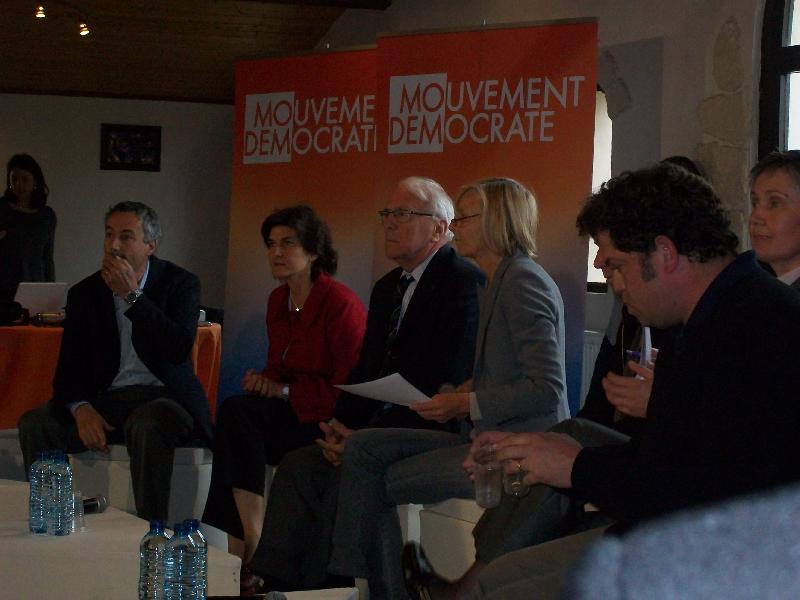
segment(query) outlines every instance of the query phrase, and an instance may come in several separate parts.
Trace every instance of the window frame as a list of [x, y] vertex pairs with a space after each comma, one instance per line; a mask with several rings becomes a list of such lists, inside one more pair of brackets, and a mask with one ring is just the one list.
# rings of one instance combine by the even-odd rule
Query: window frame
[[763, 19], [761, 46], [761, 68], [759, 106], [759, 130], [758, 159], [773, 151], [786, 149], [788, 128], [787, 101], [788, 74], [800, 71], [800, 45], [785, 46], [783, 41], [788, 41], [790, 32], [792, 0], [766, 0]]

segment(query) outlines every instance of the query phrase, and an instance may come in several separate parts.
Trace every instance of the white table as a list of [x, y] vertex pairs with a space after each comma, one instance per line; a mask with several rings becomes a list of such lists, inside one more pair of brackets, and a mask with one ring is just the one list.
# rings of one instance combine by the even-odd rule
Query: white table
[[[136, 600], [139, 566], [138, 554], [139, 542], [149, 528], [147, 522], [125, 512], [109, 507], [104, 513], [85, 515], [87, 530], [62, 537], [30, 534], [28, 530], [28, 487], [26, 483], [0, 479], [0, 600], [58, 600], [68, 598], [72, 600]], [[239, 595], [240, 559], [210, 546], [208, 550], [208, 569], [209, 595]]]

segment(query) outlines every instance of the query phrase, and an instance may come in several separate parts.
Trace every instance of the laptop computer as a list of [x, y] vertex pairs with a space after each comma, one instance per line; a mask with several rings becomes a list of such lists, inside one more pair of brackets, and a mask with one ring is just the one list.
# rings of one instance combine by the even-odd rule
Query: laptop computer
[[18, 286], [15, 299], [22, 307], [27, 309], [32, 317], [38, 313], [49, 312], [55, 312], [63, 310], [66, 302], [66, 297], [69, 284], [64, 282], [21, 282]]

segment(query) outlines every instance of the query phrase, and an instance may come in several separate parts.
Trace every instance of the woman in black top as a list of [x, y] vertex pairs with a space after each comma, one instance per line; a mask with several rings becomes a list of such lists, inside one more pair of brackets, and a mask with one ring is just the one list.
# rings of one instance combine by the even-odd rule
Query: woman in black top
[[53, 256], [56, 215], [46, 204], [49, 191], [42, 170], [34, 158], [26, 154], [13, 155], [7, 165], [7, 187], [4, 195], [0, 200], [0, 302], [13, 299], [18, 283], [22, 281], [55, 281]]

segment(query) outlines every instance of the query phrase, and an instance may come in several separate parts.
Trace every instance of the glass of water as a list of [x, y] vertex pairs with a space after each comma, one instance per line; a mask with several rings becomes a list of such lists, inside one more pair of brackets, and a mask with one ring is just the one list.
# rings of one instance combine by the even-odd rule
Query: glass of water
[[479, 506], [486, 508], [491, 508], [499, 505], [501, 497], [503, 476], [502, 465], [496, 458], [494, 449], [489, 444], [480, 448], [475, 454], [475, 462], [474, 477], [476, 501]]

